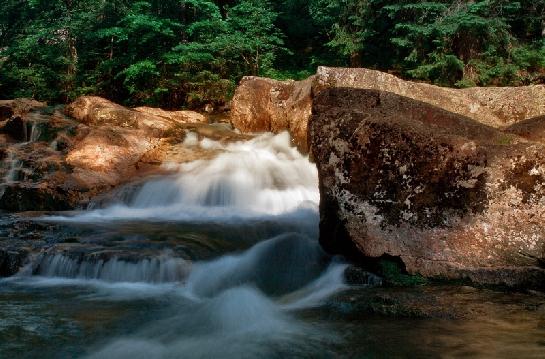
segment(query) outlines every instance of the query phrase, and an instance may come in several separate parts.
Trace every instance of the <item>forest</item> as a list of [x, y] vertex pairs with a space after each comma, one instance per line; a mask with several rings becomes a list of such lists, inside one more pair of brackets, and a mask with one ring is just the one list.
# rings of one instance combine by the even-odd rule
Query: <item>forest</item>
[[65, 103], [81, 95], [96, 94], [127, 105], [147, 104], [169, 108], [199, 108], [206, 104], [221, 106], [228, 101], [238, 81], [245, 75], [257, 75], [280, 79], [301, 79], [313, 74], [319, 65], [365, 67], [386, 71], [406, 79], [456, 87], [542, 84], [545, 80], [545, 0], [508, 1], [504, 0], [450, 0], [428, 1], [406, 0], [125, 0], [2, 0], [0, 15], [0, 98], [30, 97], [54, 103]]

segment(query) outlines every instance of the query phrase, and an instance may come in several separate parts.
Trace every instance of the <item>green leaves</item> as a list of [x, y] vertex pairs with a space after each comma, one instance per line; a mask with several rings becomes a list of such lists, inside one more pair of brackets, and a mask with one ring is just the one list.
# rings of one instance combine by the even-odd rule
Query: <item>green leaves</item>
[[155, 63], [150, 60], [143, 60], [131, 65], [124, 70], [119, 73], [118, 76], [124, 76], [124, 83], [127, 88], [131, 94], [135, 94], [136, 92], [141, 91], [140, 87], [144, 86], [144, 90], [147, 86], [147, 82], [151, 79], [160, 75]]
[[185, 0], [3, 0], [0, 16], [0, 97], [31, 96], [52, 102], [67, 101], [82, 93], [101, 95], [130, 106], [142, 103], [167, 107], [198, 107], [208, 103], [223, 104], [242, 75], [258, 75], [279, 78], [303, 78], [315, 72], [316, 66], [322, 65], [370, 67], [392, 72], [405, 77], [451, 86], [523, 84], [545, 81], [545, 51], [544, 47], [545, 1], [476, 0], [472, 1], [448, 0]]
[[[545, 4], [534, 4], [503, 0], [478, 0], [471, 2], [447, 0], [431, 1], [347, 0], [336, 0], [341, 10], [340, 16], [331, 27], [332, 38], [329, 44], [345, 57], [363, 59], [362, 65], [386, 70], [392, 69], [404, 76], [450, 86], [456, 85], [465, 86], [470, 83], [479, 85], [502, 84], [521, 84], [530, 81], [526, 71], [544, 72], [545, 68], [534, 50], [529, 51], [528, 46], [535, 48], [533, 44], [521, 45], [512, 33], [513, 26], [536, 29], [536, 16], [545, 24]], [[524, 25], [527, 13], [535, 14], [529, 19], [531, 25]]]

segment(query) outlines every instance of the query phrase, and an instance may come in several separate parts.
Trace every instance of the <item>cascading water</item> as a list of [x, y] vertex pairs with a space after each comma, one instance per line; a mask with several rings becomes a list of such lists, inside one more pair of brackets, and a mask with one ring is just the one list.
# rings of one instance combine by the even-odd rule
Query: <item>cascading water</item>
[[[105, 209], [90, 211], [79, 216], [75, 220], [81, 221], [102, 219], [106, 220], [138, 218], [147, 219], [200, 221], [224, 221], [230, 218], [254, 218], [305, 213], [316, 211], [319, 199], [317, 172], [316, 167], [290, 145], [290, 138], [286, 132], [278, 135], [266, 134], [249, 141], [229, 144], [224, 146], [217, 142], [206, 140], [192, 145], [217, 149], [221, 153], [213, 160], [201, 160], [183, 164], [165, 164], [166, 169], [175, 170], [178, 174], [149, 181], [126, 203], [113, 205]], [[315, 220], [315, 213], [307, 217]]]
[[27, 122], [26, 121], [22, 127], [23, 131], [23, 142], [14, 145], [10, 148], [8, 148], [8, 153], [1, 166], [4, 174], [0, 183], [0, 199], [4, 194], [7, 186], [19, 180], [19, 175], [23, 169], [23, 163], [17, 156], [16, 152], [26, 145], [37, 141], [40, 139], [41, 133], [39, 126], [40, 121], [44, 121], [43, 119], [39, 119], [39, 115], [35, 114], [32, 116], [29, 115], [32, 121]]
[[[70, 217], [60, 216], [45, 218], [58, 223], [112, 226], [122, 223], [149, 222], [188, 223], [205, 228], [211, 225], [218, 226], [224, 233], [214, 241], [240, 241], [239, 250], [218, 253], [213, 259], [189, 261], [184, 257], [196, 257], [185, 241], [171, 243], [173, 251], [157, 255], [157, 242], [149, 241], [144, 244], [146, 254], [135, 259], [121, 255], [109, 255], [108, 242], [98, 249], [86, 249], [70, 254], [70, 246], [60, 251], [50, 251], [35, 258], [16, 280], [34, 287], [54, 286], [90, 286], [97, 292], [89, 298], [120, 300], [167, 296], [174, 299], [169, 304], [174, 314], [142, 324], [128, 337], [119, 337], [90, 350], [91, 357], [213, 357], [270, 356], [280, 354], [294, 344], [300, 345], [308, 341], [314, 332], [294, 318], [292, 311], [317, 306], [327, 297], [344, 288], [343, 280], [344, 264], [335, 262], [321, 250], [317, 240], [319, 191], [316, 167], [292, 146], [287, 132], [277, 135], [265, 134], [244, 142], [225, 144], [205, 139], [199, 142], [195, 136], [188, 135], [184, 145], [218, 150], [216, 158], [183, 164], [165, 163], [165, 167], [175, 174], [150, 179], [135, 191], [125, 192], [116, 200], [103, 208], [93, 208]], [[275, 235], [249, 241], [228, 234], [238, 227], [251, 225], [257, 228], [261, 222], [276, 226]], [[134, 246], [132, 237], [121, 243], [121, 247]]]
[[22, 168], [22, 162], [15, 157], [13, 153], [14, 152], [9, 152], [7, 159], [5, 161], [8, 165], [8, 170], [7, 170], [4, 178], [4, 182], [7, 183], [13, 182], [17, 180], [17, 175], [18, 171]]
[[33, 274], [47, 277], [58, 277], [80, 279], [90, 279], [101, 280], [111, 282], [134, 282], [161, 283], [178, 282], [184, 280], [187, 276], [190, 266], [188, 262], [182, 259], [165, 255], [154, 258], [148, 258], [132, 261], [125, 260], [115, 257], [106, 260], [102, 259], [92, 260], [82, 260], [61, 254], [56, 254], [52, 255], [42, 255], [39, 259], [35, 261], [36, 268], [32, 271]]
[[[164, 164], [175, 174], [151, 179], [141, 185], [135, 184], [120, 193], [114, 202], [104, 206], [98, 202], [89, 210], [70, 215], [50, 217], [32, 221], [40, 226], [53, 224], [52, 235], [41, 254], [36, 255], [18, 275], [0, 281], [0, 357], [32, 357], [49, 358], [68, 357], [149, 359], [154, 358], [300, 358], [363, 357], [542, 357], [545, 331], [541, 318], [527, 308], [543, 308], [542, 300], [520, 294], [514, 296], [459, 287], [368, 288], [381, 282], [378, 278], [353, 267], [348, 270], [341, 260], [327, 256], [318, 245], [318, 196], [316, 168], [290, 146], [287, 133], [275, 136], [268, 134], [249, 141], [225, 145], [189, 134], [184, 146], [199, 146], [219, 151], [215, 158], [184, 164]], [[467, 306], [470, 319], [449, 320], [451, 303], [458, 308]], [[410, 319], [422, 309], [433, 316], [439, 309], [440, 319]], [[345, 285], [344, 276], [363, 286]], [[4, 226], [0, 234], [9, 235], [11, 229]], [[377, 313], [394, 315], [377, 318]]]

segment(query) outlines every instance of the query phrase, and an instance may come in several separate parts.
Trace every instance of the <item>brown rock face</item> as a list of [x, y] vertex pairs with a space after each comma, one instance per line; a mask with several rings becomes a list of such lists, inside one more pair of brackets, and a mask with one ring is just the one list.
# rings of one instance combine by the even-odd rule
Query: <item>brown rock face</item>
[[128, 127], [134, 127], [138, 126], [138, 114], [122, 106], [100, 97], [92, 96], [81, 96], [65, 108], [65, 114], [75, 119], [81, 123], [87, 125], [102, 125], [107, 124], [115, 126]]
[[204, 116], [195, 112], [189, 111], [176, 111], [170, 112], [155, 108], [143, 107], [133, 110], [114, 103], [106, 99], [94, 96], [84, 96], [79, 98], [65, 108], [65, 114], [86, 125], [95, 127], [105, 125], [134, 129], [139, 129], [147, 132], [156, 137], [162, 137], [183, 124], [201, 122], [207, 121]]
[[506, 128], [505, 127], [505, 132], [511, 133], [525, 138], [531, 141], [545, 143], [545, 116], [540, 116], [520, 121]]
[[318, 67], [314, 89], [315, 93], [319, 93], [322, 89], [334, 87], [344, 87], [362, 89], [372, 89], [390, 92], [437, 106], [451, 112], [472, 118], [476, 121], [494, 127], [506, 126], [528, 118], [545, 115], [545, 85], [518, 87], [478, 87], [463, 89], [453, 89], [409, 81], [405, 81], [394, 76], [380, 71], [365, 69]]
[[234, 127], [245, 133], [254, 132], [272, 132], [276, 133], [288, 130], [291, 134], [295, 145], [303, 152], [307, 152], [307, 124], [311, 112], [312, 100], [311, 96], [313, 77], [303, 81], [278, 81], [265, 78], [253, 77], [244, 77], [236, 91], [232, 101], [231, 116], [231, 121]]
[[0, 121], [8, 119], [13, 116], [21, 116], [25, 115], [33, 110], [45, 107], [48, 104], [31, 99], [23, 98], [19, 99], [9, 100], [0, 100]]
[[179, 123], [207, 123], [207, 118], [203, 115], [193, 111], [166, 111], [158, 108], [144, 107], [138, 107], [133, 110], [146, 114], [175, 121]]
[[319, 171], [321, 199], [320, 241], [327, 250], [352, 255], [357, 252], [367, 257], [380, 257], [385, 254], [401, 258], [410, 273], [450, 278], [468, 278], [479, 283], [545, 288], [545, 269], [541, 268], [545, 254], [545, 146], [482, 124], [472, 119], [425, 103], [384, 91], [331, 88], [322, 90], [314, 100], [313, 113], [309, 129], [309, 140]]
[[278, 81], [256, 77], [244, 77], [235, 93], [232, 103], [231, 121], [236, 128], [245, 133], [266, 131], [279, 132], [287, 130], [291, 133], [295, 143], [304, 153], [308, 150], [306, 141], [308, 120], [311, 115], [313, 97], [325, 89], [339, 87], [382, 90], [424, 102], [473, 119], [481, 123], [498, 128], [509, 126], [526, 119], [545, 115], [545, 86], [541, 85], [521, 87], [495, 87], [460, 89], [445, 88], [427, 84], [405, 81], [387, 73], [361, 68], [341, 68], [319, 67], [316, 75], [304, 81]]
[[[197, 136], [213, 138], [222, 141], [237, 140], [245, 136], [224, 129], [205, 124], [206, 118], [200, 114], [188, 111], [172, 112], [149, 108], [132, 110], [98, 97], [82, 97], [66, 107], [63, 113], [57, 111], [52, 114], [43, 111], [25, 112], [17, 108], [9, 113], [11, 117], [0, 124], [0, 132], [5, 134], [0, 146], [0, 209], [11, 211], [50, 210], [66, 210], [84, 206], [94, 198], [120, 185], [147, 175], [164, 171], [160, 165], [165, 161], [184, 162], [206, 157], [211, 154], [197, 146], [186, 147], [183, 142], [188, 131], [196, 132]], [[8, 103], [18, 103], [22, 101], [16, 100]]]

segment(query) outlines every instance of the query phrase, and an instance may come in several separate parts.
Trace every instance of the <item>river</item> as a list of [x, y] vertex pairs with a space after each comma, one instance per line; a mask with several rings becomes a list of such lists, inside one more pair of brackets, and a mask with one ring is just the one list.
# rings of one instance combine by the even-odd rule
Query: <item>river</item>
[[359, 281], [347, 281], [345, 273], [350, 266], [343, 258], [332, 257], [323, 252], [318, 243], [319, 199], [317, 168], [292, 146], [287, 134], [266, 134], [248, 141], [226, 144], [207, 140], [186, 144], [216, 149], [221, 153], [213, 159], [181, 164], [164, 164], [173, 174], [151, 178], [141, 184], [128, 187], [85, 211], [34, 216], [29, 221], [49, 225], [50, 246], [34, 256], [17, 275], [0, 281], [0, 358], [23, 358], [279, 358], [502, 357], [545, 358], [545, 298], [537, 294], [509, 293], [460, 285], [435, 284], [403, 288], [383, 286], [379, 277], [362, 272]]

